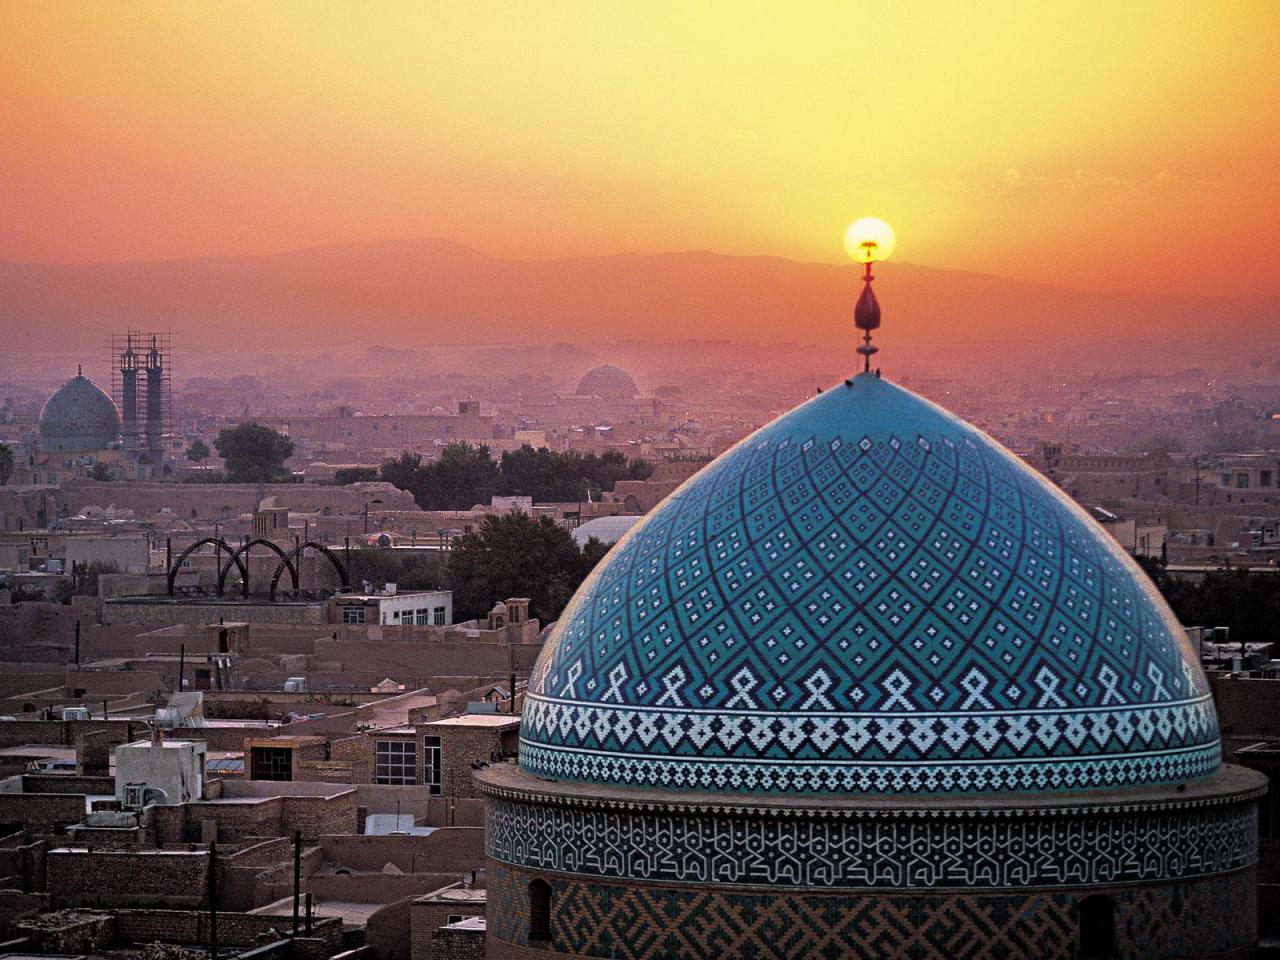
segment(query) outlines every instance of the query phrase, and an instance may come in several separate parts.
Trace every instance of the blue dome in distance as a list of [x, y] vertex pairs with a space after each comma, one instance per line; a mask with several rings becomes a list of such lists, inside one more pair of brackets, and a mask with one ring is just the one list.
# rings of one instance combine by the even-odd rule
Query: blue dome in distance
[[1123, 550], [1072, 501], [988, 436], [926, 400], [869, 373], [815, 397], [751, 435], [692, 478], [626, 534], [580, 588], [547, 640], [528, 687], [519, 760], [525, 772], [545, 778], [657, 789], [776, 794], [963, 794], [1117, 788], [1174, 782], [1212, 774], [1220, 765], [1219, 733], [1208, 686], [1188, 639], [1164, 601]]

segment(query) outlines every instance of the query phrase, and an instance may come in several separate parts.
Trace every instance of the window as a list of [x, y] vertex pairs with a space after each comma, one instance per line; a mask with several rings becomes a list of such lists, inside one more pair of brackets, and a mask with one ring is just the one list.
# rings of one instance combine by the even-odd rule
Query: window
[[429, 612], [426, 608], [415, 610], [415, 621], [416, 625], [430, 625]]
[[1116, 956], [1114, 912], [1114, 904], [1111, 898], [1103, 895], [1091, 895], [1079, 903], [1079, 960], [1110, 960]]
[[342, 608], [342, 623], [347, 624], [361, 624], [365, 623], [365, 609], [363, 605], [344, 605]]
[[1262, 487], [1270, 487], [1272, 484], [1272, 471], [1268, 470], [1262, 470], [1259, 474], [1259, 485]]
[[389, 785], [416, 785], [416, 743], [411, 740], [377, 740], [375, 744], [375, 783]]
[[442, 793], [441, 772], [442, 749], [441, 738], [437, 736], [425, 736], [424, 741], [424, 783], [430, 788], [429, 792], [433, 795], [438, 795]]
[[437, 607], [433, 609], [433, 623], [436, 625], [446, 625], [446, 607]]
[[446, 925], [449, 925], [461, 922], [465, 917], [464, 915], [448, 914], [446, 921]]
[[146, 785], [141, 783], [126, 784], [124, 794], [124, 806], [131, 808], [140, 808], [144, 806]]
[[1247, 489], [1249, 486], [1249, 477], [1247, 473], [1241, 472], [1236, 474], [1236, 487], [1239, 489]]
[[537, 879], [530, 882], [528, 887], [529, 907], [529, 922], [528, 941], [533, 942], [549, 942], [551, 938], [551, 925], [550, 921], [551, 905], [551, 887], [545, 880]]
[[250, 779], [255, 780], [278, 781], [292, 781], [292, 748], [254, 747], [250, 750]]

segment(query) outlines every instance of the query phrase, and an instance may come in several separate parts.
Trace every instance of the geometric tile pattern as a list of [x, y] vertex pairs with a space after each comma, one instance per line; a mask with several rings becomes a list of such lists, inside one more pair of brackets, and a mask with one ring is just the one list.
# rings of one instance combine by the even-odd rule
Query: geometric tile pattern
[[496, 861], [530, 869], [591, 877], [662, 883], [785, 886], [816, 888], [1002, 888], [1092, 885], [1165, 881], [1236, 870], [1257, 860], [1257, 814], [1255, 803], [1150, 811], [1102, 818], [1088, 815], [996, 817], [980, 815], [874, 817], [730, 816], [674, 808], [625, 810], [554, 806], [490, 797], [486, 817], [486, 853]]
[[[1157, 960], [1226, 956], [1233, 950], [1246, 950], [1257, 934], [1252, 869], [1162, 886], [1132, 886], [1075, 891], [929, 894], [769, 892], [731, 892], [720, 889], [611, 884], [551, 876], [553, 952], [625, 960], [706, 960], [713, 958], [752, 960], [1013, 960], [1074, 960], [1078, 955], [1078, 904], [1086, 895], [1104, 893], [1115, 901], [1117, 956]], [[522, 945], [528, 943], [527, 883], [535, 875], [500, 866], [489, 875], [488, 933], [492, 940]]]
[[784, 793], [954, 793], [1071, 789], [1171, 782], [1212, 774], [1221, 761], [1216, 717], [1196, 655], [1167, 606], [1121, 548], [1073, 502], [985, 434], [909, 392], [866, 374], [816, 397], [752, 435], [707, 467], [636, 525], [584, 583], [552, 631], [532, 675], [521, 732], [521, 765], [531, 774], [558, 779], [682, 789]]

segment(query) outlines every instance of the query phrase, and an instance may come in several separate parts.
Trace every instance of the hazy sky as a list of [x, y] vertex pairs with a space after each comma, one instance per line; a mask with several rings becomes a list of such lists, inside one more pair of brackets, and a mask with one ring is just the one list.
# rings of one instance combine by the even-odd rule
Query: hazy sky
[[884, 216], [899, 231], [898, 257], [915, 262], [1107, 290], [1249, 293], [1280, 292], [1280, 2], [1232, 3], [775, 3], [381, 3], [0, 1], [0, 258], [69, 261], [266, 252], [337, 241], [440, 235], [501, 256], [536, 259], [600, 252], [699, 249], [835, 261], [844, 225], [861, 214]]

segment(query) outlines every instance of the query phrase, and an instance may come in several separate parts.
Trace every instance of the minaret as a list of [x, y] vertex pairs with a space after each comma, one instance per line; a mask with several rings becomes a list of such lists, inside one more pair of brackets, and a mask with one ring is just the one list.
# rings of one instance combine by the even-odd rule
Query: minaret
[[129, 453], [136, 453], [139, 444], [138, 429], [137, 391], [138, 357], [132, 348], [132, 336], [129, 334], [126, 350], [119, 356], [119, 367], [122, 377], [122, 413], [124, 449]]
[[157, 346], [157, 339], [153, 335], [151, 348], [146, 355], [145, 368], [147, 385], [145, 434], [147, 455], [153, 467], [158, 466], [163, 456], [163, 357]]

